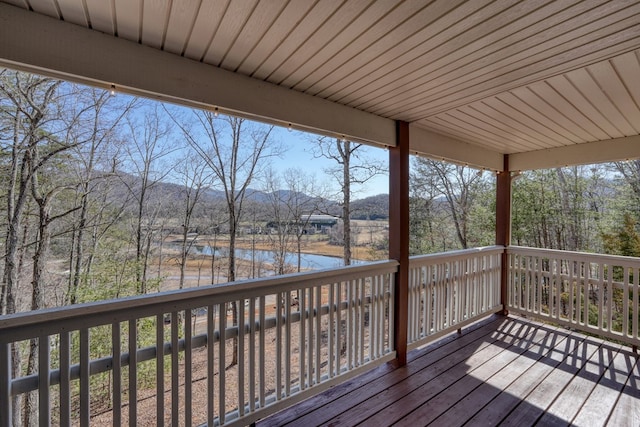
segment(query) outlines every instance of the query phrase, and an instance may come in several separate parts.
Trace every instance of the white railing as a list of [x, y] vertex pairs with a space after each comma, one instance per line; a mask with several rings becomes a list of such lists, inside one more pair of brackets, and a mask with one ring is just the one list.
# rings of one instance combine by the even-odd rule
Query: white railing
[[[245, 425], [296, 401], [328, 388], [331, 384], [395, 357], [393, 342], [394, 275], [398, 264], [393, 260], [359, 266], [192, 289], [13, 315], [0, 318], [0, 426], [9, 426], [22, 409], [17, 399], [26, 399], [29, 394], [36, 405], [40, 425], [132, 425], [143, 424], [164, 425]], [[23, 374], [26, 363], [13, 375], [12, 350], [23, 352], [37, 342], [39, 348], [35, 371], [30, 375]], [[235, 349], [238, 363], [232, 364]]]
[[508, 289], [508, 311], [529, 315], [597, 335], [625, 342], [635, 346], [640, 344], [638, 333], [640, 310], [639, 302], [640, 258], [626, 257], [519, 247], [508, 247], [509, 270]]
[[462, 327], [482, 317], [502, 310], [500, 295], [501, 256], [504, 251], [502, 245], [411, 257], [409, 270], [408, 333], [409, 348], [417, 347]]

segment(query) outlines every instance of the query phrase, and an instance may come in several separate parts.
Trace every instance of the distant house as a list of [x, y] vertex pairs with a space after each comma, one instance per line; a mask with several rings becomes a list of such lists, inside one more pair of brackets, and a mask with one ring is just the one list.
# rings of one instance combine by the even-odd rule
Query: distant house
[[330, 228], [337, 224], [340, 219], [336, 217], [330, 215], [314, 214], [309, 215], [305, 215], [301, 216], [301, 222], [306, 223], [308, 228], [313, 228], [316, 232], [327, 233]]

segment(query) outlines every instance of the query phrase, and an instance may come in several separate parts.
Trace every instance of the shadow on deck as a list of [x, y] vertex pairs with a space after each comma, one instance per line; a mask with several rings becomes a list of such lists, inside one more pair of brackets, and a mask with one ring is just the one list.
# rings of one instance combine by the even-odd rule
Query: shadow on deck
[[426, 347], [410, 352], [407, 366], [396, 368], [391, 362], [258, 422], [256, 426], [301, 426], [308, 427], [322, 425], [345, 426], [408, 426], [515, 425], [574, 425], [578, 426], [617, 425], [640, 426], [640, 368], [637, 357], [630, 348], [561, 328], [516, 317], [505, 317], [496, 315], [465, 329], [461, 335], [452, 335]]

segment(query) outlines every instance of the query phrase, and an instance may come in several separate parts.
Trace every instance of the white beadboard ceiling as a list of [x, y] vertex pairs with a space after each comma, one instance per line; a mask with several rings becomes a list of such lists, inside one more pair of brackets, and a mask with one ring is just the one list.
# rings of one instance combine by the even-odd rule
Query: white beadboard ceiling
[[0, 0], [15, 6], [262, 81], [390, 119], [407, 121], [415, 127], [500, 154], [525, 153], [640, 135], [640, 1], [548, 0], [230, 0]]

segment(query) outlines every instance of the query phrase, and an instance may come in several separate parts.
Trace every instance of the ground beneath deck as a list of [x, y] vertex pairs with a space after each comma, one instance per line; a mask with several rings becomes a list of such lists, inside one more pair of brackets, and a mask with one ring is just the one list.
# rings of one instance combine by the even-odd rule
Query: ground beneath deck
[[640, 364], [630, 348], [568, 330], [515, 317], [494, 316], [465, 330], [461, 336], [453, 335], [425, 348], [410, 352], [408, 365], [397, 369], [391, 364], [384, 365], [256, 423], [258, 427], [275, 426], [301, 426], [308, 427], [321, 425], [344, 426], [434, 426], [555, 425], [596, 426], [601, 425], [624, 426], [640, 426]]

